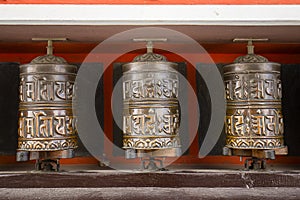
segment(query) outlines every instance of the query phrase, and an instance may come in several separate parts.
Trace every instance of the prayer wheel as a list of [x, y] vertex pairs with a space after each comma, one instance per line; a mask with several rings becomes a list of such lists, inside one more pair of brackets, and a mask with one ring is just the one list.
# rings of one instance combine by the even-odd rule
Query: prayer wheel
[[[287, 154], [287, 148], [284, 144], [284, 129], [283, 118], [281, 108], [282, 89], [280, 77], [280, 64], [272, 62], [261, 56], [254, 54], [252, 42], [251, 40], [248, 45], [248, 55], [239, 57], [235, 60], [233, 64], [226, 65], [223, 69], [224, 73], [225, 95], [227, 103], [227, 108], [225, 124], [226, 142], [226, 146], [223, 151], [225, 155], [249, 156], [255, 159], [254, 164], [260, 159], [264, 161], [259, 163], [257, 168], [265, 168], [265, 164], [264, 159], [275, 159], [275, 154], [283, 155]], [[248, 160], [246, 160], [245, 167], [249, 168]]]
[[[20, 99], [19, 108], [19, 121], [17, 159], [18, 161], [37, 160], [37, 169], [40, 170], [47, 167], [59, 171], [59, 158], [69, 158], [74, 157], [74, 150], [77, 146], [76, 119], [72, 113], [72, 100], [74, 93], [74, 84], [77, 70], [76, 66], [68, 64], [63, 58], [52, 55], [52, 41], [48, 41], [48, 55], [40, 56], [32, 60], [29, 64], [20, 65], [20, 80], [19, 95]], [[53, 161], [57, 166], [53, 166]]]
[[175, 157], [181, 155], [181, 147], [179, 135], [180, 117], [180, 113], [178, 99], [178, 92], [179, 82], [177, 68], [177, 64], [172, 62], [168, 62], [164, 56], [153, 53], [152, 46], [152, 41], [148, 41], [146, 54], [135, 57], [133, 61], [123, 65], [123, 115], [123, 147], [126, 151], [126, 158], [145, 157]]

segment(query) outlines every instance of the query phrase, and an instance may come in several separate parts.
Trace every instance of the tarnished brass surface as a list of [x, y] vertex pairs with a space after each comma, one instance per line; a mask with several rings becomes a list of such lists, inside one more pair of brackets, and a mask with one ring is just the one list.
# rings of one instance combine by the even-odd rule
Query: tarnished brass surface
[[280, 148], [284, 146], [283, 135], [284, 128], [283, 125], [283, 119], [281, 111], [281, 92], [280, 69], [280, 65], [276, 63], [241, 63], [237, 64], [227, 65], [224, 69], [224, 77], [226, 92], [227, 108], [226, 119], [226, 123], [227, 145], [233, 148], [256, 149]]
[[280, 77], [280, 64], [269, 62], [264, 58], [259, 56], [250, 54], [246, 56], [238, 58], [234, 64], [231, 64], [224, 67], [224, 78], [227, 106], [225, 125], [226, 139], [226, 145], [228, 148], [249, 150], [267, 150], [271, 149], [275, 150], [283, 148], [286, 149], [284, 145], [284, 129], [283, 118], [281, 110], [281, 97], [282, 89]]
[[[66, 61], [62, 58], [51, 55], [46, 55], [35, 58], [30, 64], [20, 65], [20, 85], [19, 90], [20, 98], [19, 111], [18, 152], [29, 151], [32, 155], [29, 157], [37, 157], [31, 153], [36, 152], [40, 152], [41, 155], [50, 155], [49, 158], [55, 157], [58, 158], [66, 157], [66, 155], [73, 156], [73, 153], [63, 153], [67, 150], [71, 150], [77, 147], [76, 119], [72, 113], [72, 100], [74, 93], [74, 83], [77, 71], [77, 67], [66, 63]], [[61, 153], [54, 152], [59, 150]], [[46, 154], [42, 152], [50, 152]]]
[[123, 116], [123, 148], [130, 150], [134, 149], [139, 157], [143, 157], [146, 153], [149, 156], [178, 156], [180, 153], [180, 146], [179, 131], [180, 119], [178, 103], [178, 89], [179, 85], [178, 74], [176, 70], [177, 63], [167, 62], [165, 57], [152, 53], [148, 53], [135, 58], [134, 62], [123, 65], [123, 101], [124, 105]]

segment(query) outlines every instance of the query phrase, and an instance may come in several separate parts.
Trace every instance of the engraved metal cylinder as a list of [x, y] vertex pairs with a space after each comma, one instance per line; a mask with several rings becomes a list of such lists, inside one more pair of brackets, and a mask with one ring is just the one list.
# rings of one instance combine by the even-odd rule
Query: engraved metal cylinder
[[178, 99], [178, 88], [179, 84], [177, 68], [177, 64], [175, 63], [164, 61], [156, 61], [152, 62], [133, 62], [123, 65], [123, 101], [124, 105], [123, 116], [123, 148], [129, 151], [134, 150], [139, 157], [143, 157], [143, 153], [147, 153], [148, 156], [178, 156], [181, 151], [180, 147], [179, 130], [180, 120]]
[[62, 58], [51, 55], [47, 55], [36, 58], [30, 64], [20, 65], [20, 96], [19, 113], [18, 146], [18, 151], [36, 152], [40, 153], [45, 152], [51, 152], [46, 154], [50, 158], [52, 153], [55, 158], [72, 157], [72, 154], [64, 153], [77, 147], [76, 119], [72, 113], [72, 100], [74, 93], [74, 85], [77, 69], [77, 67], [66, 63]]
[[281, 95], [282, 91], [280, 76], [280, 64], [269, 62], [245, 62], [231, 64], [224, 67], [224, 78], [227, 106], [225, 125], [226, 139], [226, 146], [233, 149], [266, 150], [274, 150], [284, 148], [284, 131], [283, 118], [281, 108]]

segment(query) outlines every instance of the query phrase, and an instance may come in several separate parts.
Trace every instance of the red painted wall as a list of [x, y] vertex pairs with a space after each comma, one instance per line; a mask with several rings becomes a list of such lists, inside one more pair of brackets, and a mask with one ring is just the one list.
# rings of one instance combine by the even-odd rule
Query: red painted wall
[[[16, 43], [4, 44], [0, 45], [0, 62], [18, 62], [22, 64], [28, 63], [35, 57], [40, 55], [44, 48], [43, 44], [23, 44], [21, 45]], [[262, 52], [270, 61], [282, 63], [300, 63], [300, 45], [293, 46], [289, 48], [285, 45], [281, 45], [279, 49], [277, 44], [269, 44], [267, 45], [262, 45], [258, 48], [258, 53]], [[179, 158], [175, 163], [206, 164], [242, 164], [238, 157], [213, 156], [209, 156], [203, 159], [197, 158], [199, 146], [198, 145], [198, 137], [196, 137], [192, 144], [189, 155]], [[217, 63], [230, 63], [237, 57], [243, 54], [245, 45], [230, 45], [213, 44], [209, 45], [204, 45], [204, 46], [216, 64]], [[110, 140], [113, 138], [113, 128], [111, 108], [111, 94], [113, 90], [113, 70], [111, 65], [104, 75], [104, 92], [105, 96], [104, 103], [104, 111], [105, 115], [104, 126], [104, 130]], [[55, 47], [56, 55], [61, 56], [66, 59], [70, 63], [82, 63], [90, 50], [92, 50], [95, 44], [81, 44], [63, 45], [57, 44]], [[98, 162], [93, 158], [87, 157], [85, 158], [78, 158], [62, 160], [62, 163], [78, 164], [81, 163], [90, 164]], [[270, 163], [300, 164], [300, 158], [285, 156], [287, 157], [282, 156]], [[122, 56], [115, 60], [115, 62], [130, 62], [138, 54], [145, 52], [145, 50], [140, 50], [138, 51], [129, 53]], [[187, 69], [187, 77], [194, 89], [196, 89], [195, 70], [189, 63]], [[166, 52], [158, 51], [158, 53], [164, 54], [170, 61], [179, 62], [183, 62], [184, 60], [176, 55]], [[0, 156], [0, 163], [15, 163], [15, 157]], [[124, 158], [116, 157], [115, 160], [120, 160], [124, 161]], [[107, 142], [105, 148], [112, 149]]]

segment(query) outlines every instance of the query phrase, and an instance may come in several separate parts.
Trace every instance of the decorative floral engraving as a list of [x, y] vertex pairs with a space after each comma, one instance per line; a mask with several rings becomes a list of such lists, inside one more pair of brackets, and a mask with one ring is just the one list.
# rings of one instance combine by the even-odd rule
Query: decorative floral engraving
[[71, 137], [69, 138], [68, 138], [60, 140], [53, 140], [55, 139], [49, 140], [38, 140], [40, 141], [32, 140], [19, 140], [18, 145], [18, 150], [31, 151], [51, 151], [56, 150], [54, 151], [72, 149], [77, 148], [77, 137]]
[[145, 53], [147, 54], [140, 55], [134, 58], [133, 62], [149, 62], [162, 61], [166, 62], [167, 61], [166, 57], [158, 54], [152, 53]]
[[235, 59], [234, 62], [235, 63], [263, 63], [268, 62], [268, 59], [262, 56], [254, 54], [250, 54], [242, 56], [241, 56]]
[[66, 60], [61, 57], [56, 56], [52, 55], [42, 55], [44, 56], [39, 56], [32, 60], [30, 64], [67, 64]]
[[174, 148], [180, 148], [181, 146], [179, 137], [175, 137], [153, 138], [147, 137], [141, 138], [143, 137], [138, 137], [130, 138], [124, 137], [123, 142], [123, 148], [127, 148], [142, 149], [155, 149]]

